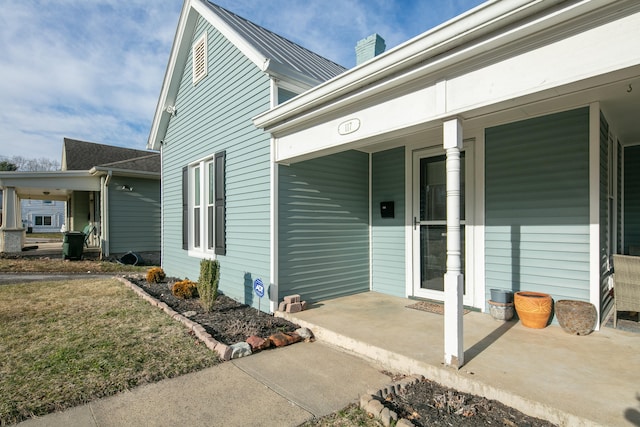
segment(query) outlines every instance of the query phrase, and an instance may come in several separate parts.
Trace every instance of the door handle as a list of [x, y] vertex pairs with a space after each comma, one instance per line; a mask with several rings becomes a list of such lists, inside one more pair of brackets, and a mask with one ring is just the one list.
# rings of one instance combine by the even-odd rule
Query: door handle
[[418, 218], [416, 217], [414, 217], [414, 230], [417, 230], [417, 228], [419, 224]]

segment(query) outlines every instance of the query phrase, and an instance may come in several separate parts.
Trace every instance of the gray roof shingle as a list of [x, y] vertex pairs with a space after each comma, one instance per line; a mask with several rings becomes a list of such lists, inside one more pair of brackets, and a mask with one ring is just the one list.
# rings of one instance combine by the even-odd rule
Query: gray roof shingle
[[126, 148], [65, 138], [63, 144], [63, 170], [89, 170], [95, 167], [108, 167], [116, 169], [131, 170], [149, 172], [160, 172], [160, 154], [156, 152]]

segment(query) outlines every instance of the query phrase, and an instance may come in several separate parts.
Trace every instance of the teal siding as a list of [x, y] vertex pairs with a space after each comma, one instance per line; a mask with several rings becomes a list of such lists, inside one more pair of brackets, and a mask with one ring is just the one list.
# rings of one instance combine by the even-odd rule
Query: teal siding
[[624, 151], [624, 248], [624, 253], [628, 255], [630, 246], [640, 247], [640, 146], [633, 146], [631, 147], [626, 147]]
[[[403, 147], [395, 149], [372, 154], [372, 252], [372, 290], [383, 293], [402, 297], [406, 296], [405, 283], [405, 267], [406, 263], [405, 238], [405, 149]], [[380, 203], [384, 201], [394, 201], [395, 218], [381, 218]]]
[[583, 108], [486, 129], [486, 193], [485, 264], [487, 300], [491, 288], [535, 291], [549, 293], [555, 300], [567, 298], [585, 300], [589, 298], [589, 109]]
[[[194, 86], [192, 82], [191, 54], [186, 60], [176, 102], [178, 113], [171, 119], [163, 147], [163, 267], [168, 275], [198, 280], [200, 258], [190, 257], [182, 248], [181, 171], [184, 166], [226, 149], [226, 228], [227, 252], [225, 256], [218, 256], [221, 265], [220, 290], [236, 300], [258, 307], [258, 302], [253, 293], [252, 282], [258, 277], [268, 285], [270, 273], [270, 136], [252, 125], [252, 117], [268, 109], [270, 102], [270, 83], [268, 77], [262, 72], [214, 28], [200, 18], [193, 36], [194, 41], [206, 30], [208, 31], [208, 75]], [[263, 302], [260, 309], [268, 310], [268, 304]]]
[[[129, 251], [138, 252], [153, 252], [160, 251], [160, 179], [143, 179], [114, 176], [109, 186], [109, 247], [110, 253], [115, 254], [125, 253]], [[131, 187], [133, 191], [124, 191], [120, 189], [124, 185]]]
[[616, 197], [616, 207], [617, 205], [616, 214], [616, 229], [617, 237], [616, 241], [617, 245], [616, 250], [617, 254], [624, 254], [623, 241], [622, 214], [623, 210], [622, 205], [622, 190], [623, 186], [622, 175], [623, 166], [622, 159], [623, 149], [620, 141], [616, 141], [617, 149], [616, 178], [617, 182]]
[[600, 140], [599, 163], [599, 244], [600, 252], [599, 256], [600, 274], [600, 312], [606, 314], [613, 305], [613, 300], [608, 291], [608, 277], [610, 274], [610, 267], [609, 254], [613, 252], [613, 248], [610, 248], [610, 235], [609, 220], [610, 216], [609, 193], [609, 126], [605, 117], [601, 112], [600, 117]]
[[368, 155], [362, 152], [350, 151], [279, 168], [279, 295], [300, 294], [302, 299], [311, 302], [352, 294], [369, 290], [369, 246]]

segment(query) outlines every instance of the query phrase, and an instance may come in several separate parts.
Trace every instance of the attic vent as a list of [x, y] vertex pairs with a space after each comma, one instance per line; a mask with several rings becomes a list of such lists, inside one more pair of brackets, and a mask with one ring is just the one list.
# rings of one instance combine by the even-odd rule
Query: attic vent
[[196, 42], [193, 46], [193, 50], [192, 54], [193, 60], [193, 84], [195, 84], [207, 75], [207, 33], [205, 32]]

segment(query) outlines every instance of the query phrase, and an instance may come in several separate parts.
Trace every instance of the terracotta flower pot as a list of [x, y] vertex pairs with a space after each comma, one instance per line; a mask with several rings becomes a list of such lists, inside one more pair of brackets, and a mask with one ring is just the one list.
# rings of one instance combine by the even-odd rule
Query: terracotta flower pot
[[514, 293], [514, 303], [518, 316], [525, 327], [541, 329], [546, 327], [552, 310], [552, 299], [550, 295], [544, 293], [522, 291]]
[[592, 332], [597, 320], [597, 311], [594, 305], [586, 301], [570, 300], [558, 300], [555, 305], [555, 313], [561, 327], [567, 332], [574, 335], [587, 335]]

